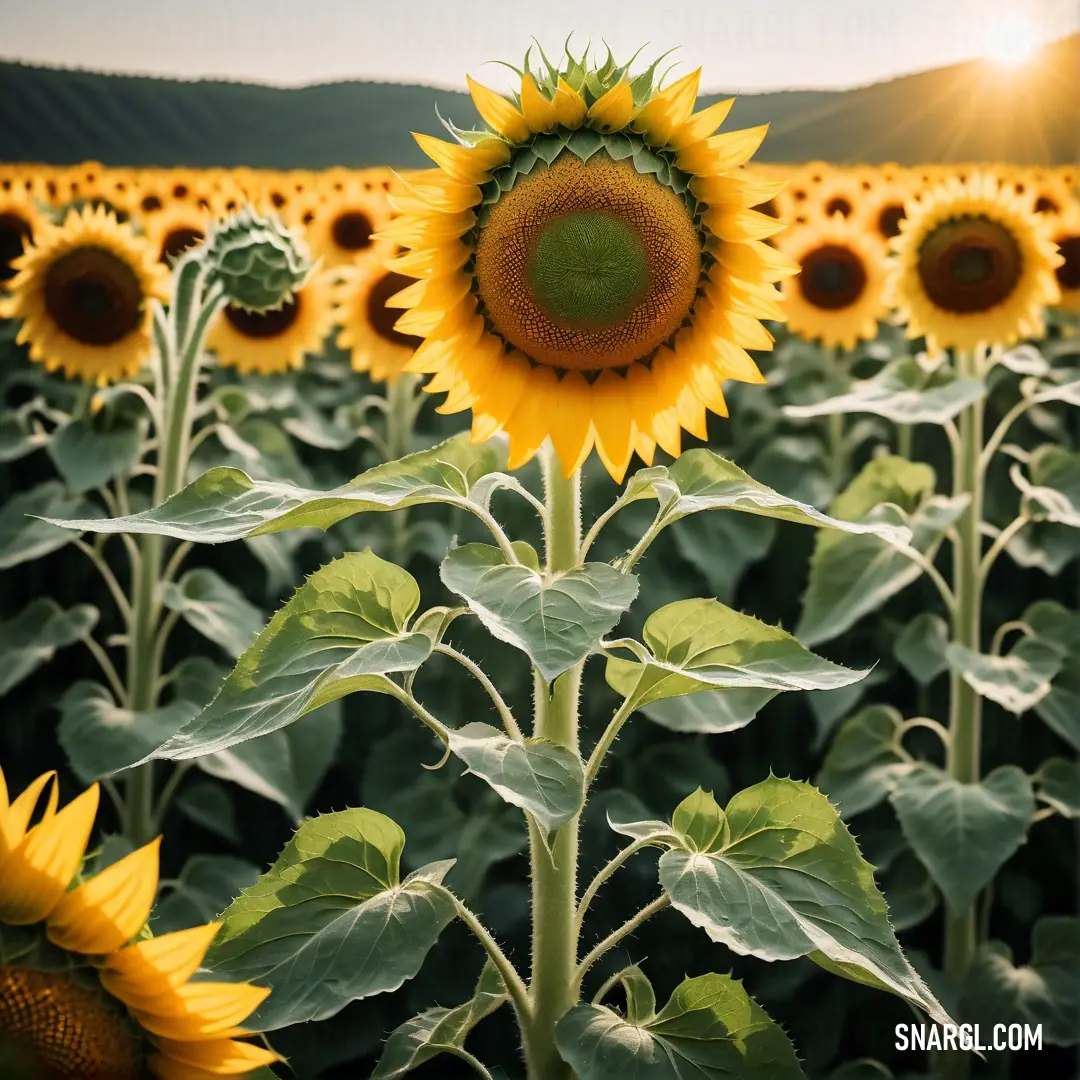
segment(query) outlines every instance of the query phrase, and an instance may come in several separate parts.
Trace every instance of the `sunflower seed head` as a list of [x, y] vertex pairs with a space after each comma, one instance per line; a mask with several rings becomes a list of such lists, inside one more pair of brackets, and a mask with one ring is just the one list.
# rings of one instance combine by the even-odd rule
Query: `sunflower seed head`
[[275, 218], [261, 215], [249, 206], [218, 224], [206, 243], [204, 258], [212, 279], [220, 282], [230, 302], [246, 310], [263, 311], [279, 308], [290, 300], [306, 280], [314, 265], [308, 257], [306, 245]]

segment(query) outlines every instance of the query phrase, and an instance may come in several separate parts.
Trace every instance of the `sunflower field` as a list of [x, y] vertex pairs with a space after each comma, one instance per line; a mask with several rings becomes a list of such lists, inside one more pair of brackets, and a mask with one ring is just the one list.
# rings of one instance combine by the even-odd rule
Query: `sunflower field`
[[828, 1080], [1074, 1078], [1080, 1014], [1077, 824], [1080, 808], [1080, 172], [1075, 166], [754, 164], [767, 128], [729, 125], [730, 100], [695, 109], [701, 71], [664, 81], [656, 68], [569, 54], [522, 70], [509, 97], [468, 81], [481, 126], [415, 138], [432, 167], [284, 172], [0, 164], [0, 964], [0, 1077], [16, 1080], [318, 1080], [481, 1077], [487, 1080]]

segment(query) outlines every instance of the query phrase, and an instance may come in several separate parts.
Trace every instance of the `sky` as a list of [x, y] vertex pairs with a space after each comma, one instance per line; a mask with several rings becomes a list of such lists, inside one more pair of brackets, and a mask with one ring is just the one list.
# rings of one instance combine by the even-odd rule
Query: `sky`
[[991, 43], [1007, 46], [1016, 39], [1016, 24], [1046, 42], [1080, 30], [1079, 0], [700, 0], [678, 3], [663, 0], [252, 0], [0, 0], [0, 59], [95, 70], [194, 78], [213, 77], [290, 86], [347, 79], [418, 83], [447, 88], [464, 88], [464, 72], [505, 90], [512, 78], [508, 70], [486, 63], [499, 58], [519, 65], [532, 36], [552, 55], [572, 30], [576, 46], [605, 39], [618, 57], [627, 57], [647, 42], [648, 57], [678, 45], [683, 70], [702, 64], [702, 88], [744, 92], [791, 88], [844, 88], [983, 56]]

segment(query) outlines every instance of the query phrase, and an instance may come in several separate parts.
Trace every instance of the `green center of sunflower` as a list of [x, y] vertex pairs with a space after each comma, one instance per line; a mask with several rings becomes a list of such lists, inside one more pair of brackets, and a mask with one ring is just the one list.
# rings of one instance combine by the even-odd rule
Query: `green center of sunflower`
[[614, 160], [603, 150], [584, 160], [565, 150], [549, 165], [540, 164], [514, 179], [511, 187], [492, 204], [478, 231], [474, 273], [480, 308], [493, 332], [538, 364], [561, 370], [599, 371], [643, 361], [676, 332], [691, 313], [702, 268], [701, 236], [683, 197], [651, 174], [638, 173], [630, 159]]
[[553, 221], [539, 232], [534, 242], [527, 269], [534, 297], [547, 314], [569, 327], [602, 329], [614, 325], [628, 314], [641, 297], [649, 282], [648, 259], [640, 233], [612, 214], [585, 211], [571, 213]]
[[117, 343], [138, 327], [142, 317], [143, 294], [138, 277], [130, 265], [111, 251], [94, 247], [75, 248], [56, 260], [46, 272], [44, 296], [46, 310], [59, 329], [75, 340], [85, 345], [103, 347]]
[[797, 279], [801, 293], [808, 303], [825, 310], [840, 310], [856, 302], [864, 290], [867, 279], [866, 270], [859, 255], [847, 247], [837, 244], [826, 244], [809, 252], [801, 259], [801, 271]]
[[941, 309], [959, 314], [970, 314], [988, 311], [1006, 300], [1016, 288], [1022, 272], [1022, 254], [1016, 238], [1004, 224], [987, 218], [967, 215], [944, 222], [927, 235], [919, 251], [917, 271], [928, 298]]
[[18, 1080], [143, 1080], [137, 1037], [115, 1002], [100, 993], [74, 983], [68, 975], [25, 968], [0, 967], [0, 1075]]

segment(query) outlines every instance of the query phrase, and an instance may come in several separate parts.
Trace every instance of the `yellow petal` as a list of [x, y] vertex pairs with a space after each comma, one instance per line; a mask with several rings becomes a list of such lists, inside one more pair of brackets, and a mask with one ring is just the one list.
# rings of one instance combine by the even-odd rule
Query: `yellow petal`
[[633, 433], [634, 427], [631, 415], [630, 394], [625, 379], [610, 370], [604, 370], [593, 386], [593, 421], [598, 455], [611, 476], [619, 484], [623, 480], [633, 452]]
[[588, 110], [587, 117], [592, 127], [601, 132], [619, 131], [627, 126], [633, 117], [634, 111], [633, 97], [630, 84], [623, 79], [600, 97]]
[[558, 81], [556, 93], [553, 100], [557, 113], [559, 125], [565, 127], [573, 129], [580, 127], [584, 121], [587, 110], [585, 102], [581, 95], [561, 77]]
[[187, 982], [200, 966], [210, 945], [222, 925], [215, 922], [141, 941], [121, 949], [108, 956], [99, 972], [100, 981], [110, 994], [126, 1004], [138, 1006], [141, 1002], [157, 997]]
[[530, 74], [525, 74], [522, 80], [521, 97], [521, 110], [526, 122], [533, 132], [540, 133], [549, 131], [558, 124], [558, 110], [553, 102], [548, 100], [540, 91], [534, 77]]
[[470, 209], [456, 213], [449, 214], [433, 211], [424, 216], [403, 216], [385, 226], [373, 235], [374, 239], [389, 240], [413, 249], [434, 248], [447, 241], [457, 239], [466, 234], [475, 222], [475, 214]]
[[591, 387], [579, 371], [570, 371], [552, 387], [549, 401], [551, 436], [552, 442], [563, 469], [564, 477], [568, 479], [579, 470], [588, 456], [593, 443]]
[[647, 433], [635, 428], [634, 437], [634, 450], [646, 466], [652, 466], [656, 447], [656, 441]]
[[732, 342], [717, 338], [712, 343], [715, 351], [713, 365], [723, 379], [727, 379], [754, 384], [762, 384], [766, 381], [755, 363], [745, 350]]
[[502, 428], [507, 419], [516, 409], [530, 382], [531, 368], [528, 362], [520, 353], [514, 352], [501, 356], [501, 368], [499, 376], [474, 408], [471, 441], [477, 443], [485, 441]]
[[467, 77], [467, 82], [473, 102], [482, 119], [496, 132], [511, 142], [520, 143], [527, 141], [531, 133], [529, 125], [522, 114], [508, 99]]
[[768, 124], [717, 135], [678, 151], [676, 162], [684, 171], [700, 174], [728, 172], [746, 163], [760, 146], [768, 130]]
[[451, 243], [444, 243], [435, 248], [407, 252], [385, 262], [386, 269], [417, 278], [431, 277], [448, 274], [460, 269], [472, 254], [471, 250], [459, 241]]
[[652, 98], [638, 113], [632, 126], [644, 135], [647, 141], [659, 146], [665, 145], [675, 131], [689, 119], [697, 96], [701, 72], [700, 68], [678, 80]]
[[[56, 773], [51, 771], [37, 777], [9, 806], [7, 792], [2, 773], [0, 773], [0, 859], [2, 859], [19, 845], [25, 836], [42, 790], [50, 780], [55, 781]], [[55, 815], [58, 798], [57, 784], [54, 782], [50, 791], [48, 803], [43, 813], [43, 819]]]
[[792, 277], [800, 272], [799, 264], [780, 252], [761, 241], [747, 241], [735, 243], [720, 242], [708, 249], [714, 254], [719, 264], [734, 277], [747, 281], [775, 282], [787, 277]]
[[707, 210], [703, 217], [703, 222], [712, 233], [723, 241], [738, 242], [749, 240], [762, 240], [783, 231], [785, 224], [776, 218], [747, 208], [727, 206], [717, 206]]
[[509, 160], [510, 152], [509, 146], [501, 140], [492, 138], [483, 140], [471, 147], [445, 141], [414, 131], [413, 136], [422, 151], [452, 179], [467, 184], [483, 184], [490, 179], [490, 170], [504, 164]]
[[[466, 184], [453, 181], [440, 170], [419, 170], [412, 174], [408, 180], [401, 178], [402, 185], [417, 198], [432, 209], [451, 213], [471, 208], [482, 200], [482, 193], [478, 184]], [[389, 196], [389, 200], [393, 206], [396, 201], [395, 197]]]
[[138, 1008], [129, 1006], [133, 1018], [150, 1033], [171, 1039], [199, 1041], [233, 1036], [236, 1027], [253, 1012], [270, 995], [270, 990], [241, 983], [190, 982], [144, 1002]]
[[141, 930], [148, 919], [158, 885], [160, 836], [107, 868], [65, 895], [49, 917], [46, 933], [52, 943], [71, 952], [102, 955], [118, 950]]
[[508, 469], [514, 470], [526, 464], [536, 453], [547, 437], [553, 420], [551, 401], [553, 388], [557, 382], [554, 370], [547, 367], [538, 367], [530, 372], [528, 382], [515, 408], [502, 425], [509, 439]]
[[669, 149], [682, 150], [709, 137], [719, 128], [726, 118], [734, 102], [734, 97], [713, 104], [694, 114], [671, 135], [667, 142]]
[[156, 1042], [159, 1053], [150, 1057], [150, 1068], [163, 1080], [202, 1080], [213, 1077], [243, 1075], [255, 1069], [283, 1060], [278, 1054], [261, 1045], [229, 1039], [216, 1039], [198, 1042], [187, 1042], [159, 1038]]
[[27, 925], [41, 921], [51, 912], [64, 894], [79, 868], [93, 827], [99, 800], [99, 787], [94, 784], [61, 810], [34, 826], [19, 845], [5, 860], [0, 885], [0, 921], [15, 925]]

